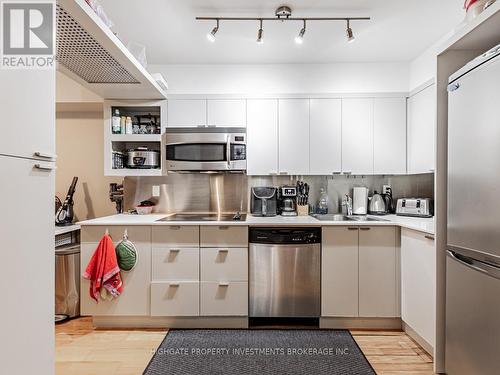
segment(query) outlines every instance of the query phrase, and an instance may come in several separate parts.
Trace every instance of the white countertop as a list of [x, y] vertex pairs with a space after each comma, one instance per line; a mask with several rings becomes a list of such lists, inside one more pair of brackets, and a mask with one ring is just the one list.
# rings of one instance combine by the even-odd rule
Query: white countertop
[[81, 229], [81, 226], [78, 224], [72, 224], [74, 225], [62, 226], [55, 226], [55, 236], [71, 232], [76, 231]]
[[356, 221], [320, 221], [310, 216], [286, 217], [279, 216], [273, 217], [256, 217], [251, 215], [247, 215], [246, 221], [236, 221], [232, 222], [222, 221], [170, 221], [162, 222], [156, 221], [170, 215], [164, 214], [136, 215], [134, 214], [119, 214], [80, 222], [78, 224], [82, 226], [143, 225], [225, 225], [248, 226], [332, 226], [337, 225], [344, 226], [348, 225], [355, 226], [397, 226], [431, 234], [435, 234], [435, 223], [434, 218], [420, 218], [404, 217], [393, 215], [388, 215], [381, 217], [384, 221], [375, 222], [371, 221], [358, 222]]

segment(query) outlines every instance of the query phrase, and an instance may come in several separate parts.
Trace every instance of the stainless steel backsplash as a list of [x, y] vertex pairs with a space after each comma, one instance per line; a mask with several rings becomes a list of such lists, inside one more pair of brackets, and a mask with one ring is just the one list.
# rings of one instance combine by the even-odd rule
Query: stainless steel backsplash
[[[392, 186], [394, 198], [407, 197], [417, 197], [434, 198], [434, 174], [427, 174], [407, 176], [309, 176], [305, 177], [289, 176], [274, 176], [252, 177], [241, 174], [194, 174], [172, 174], [160, 177], [125, 177], [124, 182], [124, 201], [126, 210], [134, 208], [140, 201], [147, 200], [155, 201], [156, 205], [154, 211], [158, 213], [187, 212], [249, 212], [250, 187], [259, 186], [271, 186], [294, 185], [299, 178], [311, 185], [310, 194], [310, 203], [316, 205], [319, 198], [319, 192], [322, 187], [326, 188], [329, 196], [329, 212], [341, 212], [341, 203], [345, 194], [352, 194], [352, 188], [356, 186], [367, 186], [372, 194], [374, 190], [381, 192], [383, 184], [388, 184]], [[153, 186], [160, 186], [160, 197], [152, 198]]]

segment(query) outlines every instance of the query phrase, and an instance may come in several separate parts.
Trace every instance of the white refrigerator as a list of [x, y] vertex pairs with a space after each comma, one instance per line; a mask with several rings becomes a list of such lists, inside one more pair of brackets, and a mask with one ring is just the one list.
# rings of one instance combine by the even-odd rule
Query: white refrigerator
[[449, 88], [448, 151], [448, 218], [447, 241], [446, 328], [446, 349], [445, 353], [446, 373], [450, 375], [499, 374], [500, 368], [500, 179], [500, 47], [476, 59], [450, 77]]
[[2, 323], [0, 364], [1, 374], [33, 374], [48, 375], [54, 373], [54, 220], [55, 154], [55, 70], [10, 70], [0, 69], [0, 241], [1, 253], [0, 286], [1, 306], [0, 319]]

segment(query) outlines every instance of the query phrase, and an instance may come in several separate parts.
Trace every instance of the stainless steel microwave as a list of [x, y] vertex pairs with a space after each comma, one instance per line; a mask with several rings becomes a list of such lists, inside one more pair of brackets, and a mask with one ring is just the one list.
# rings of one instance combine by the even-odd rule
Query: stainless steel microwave
[[162, 140], [164, 150], [166, 171], [212, 171], [216, 172], [229, 171], [242, 172], [246, 171], [246, 128], [226, 128], [206, 127], [204, 128], [168, 128], [164, 134]]

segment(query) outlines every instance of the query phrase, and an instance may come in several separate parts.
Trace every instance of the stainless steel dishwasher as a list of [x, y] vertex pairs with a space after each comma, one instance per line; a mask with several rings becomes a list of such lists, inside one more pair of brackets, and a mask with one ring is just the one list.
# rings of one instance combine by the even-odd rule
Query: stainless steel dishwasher
[[249, 247], [250, 251], [249, 260], [249, 317], [316, 318], [320, 316], [320, 280], [321, 228], [251, 228], [249, 234]]

